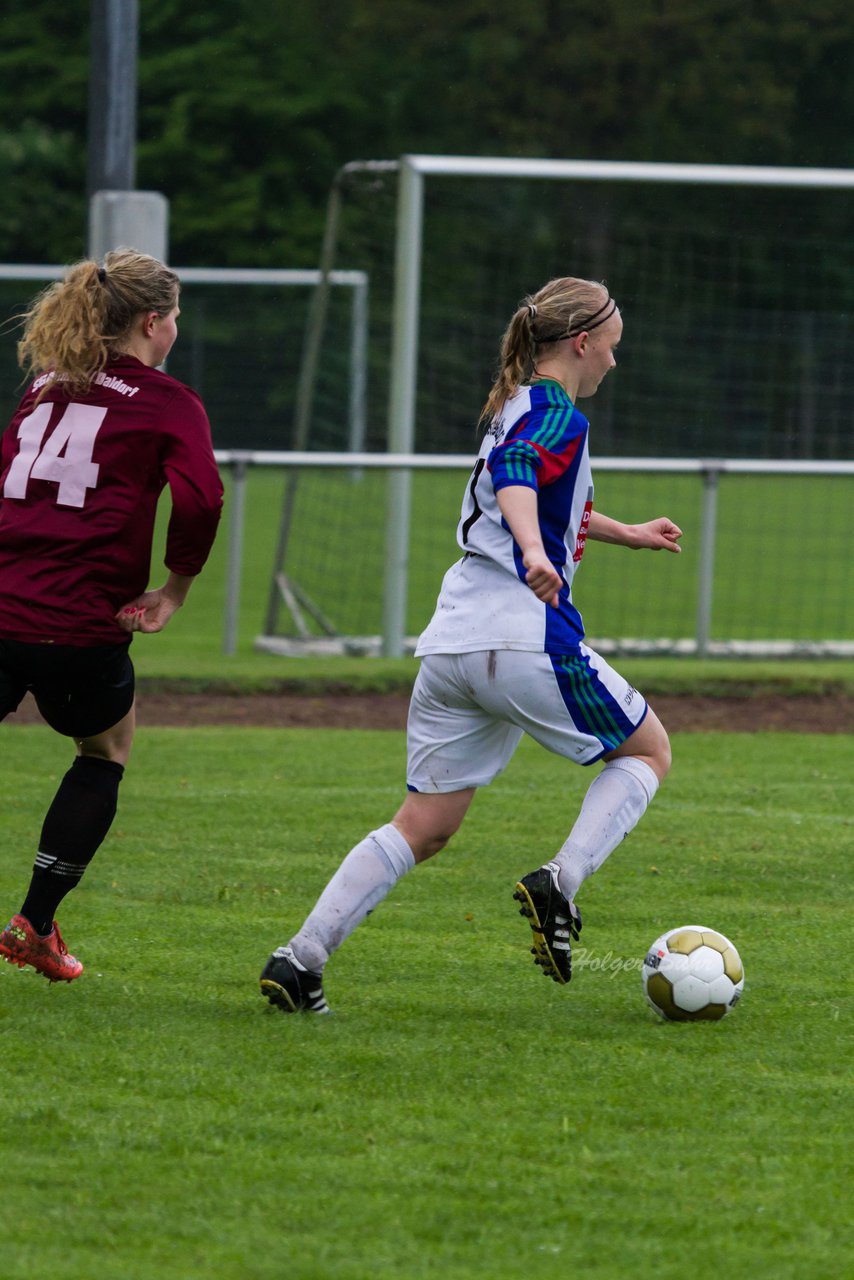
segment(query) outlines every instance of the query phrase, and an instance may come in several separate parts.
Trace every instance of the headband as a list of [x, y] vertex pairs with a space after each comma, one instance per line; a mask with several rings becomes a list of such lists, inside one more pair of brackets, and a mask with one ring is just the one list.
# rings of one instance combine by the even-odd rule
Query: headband
[[609, 296], [604, 304], [585, 321], [574, 323], [568, 330], [556, 334], [543, 336], [535, 339], [538, 344], [544, 344], [558, 341], [575, 336], [583, 332], [592, 330], [604, 323], [613, 315], [617, 308], [616, 301]]

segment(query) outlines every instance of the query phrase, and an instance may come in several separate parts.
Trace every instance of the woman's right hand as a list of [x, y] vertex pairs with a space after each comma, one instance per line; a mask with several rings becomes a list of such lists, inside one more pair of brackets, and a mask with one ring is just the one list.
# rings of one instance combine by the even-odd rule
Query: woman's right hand
[[526, 583], [538, 599], [557, 609], [559, 602], [559, 592], [563, 582], [561, 576], [546, 556], [544, 549], [540, 548], [525, 553], [523, 560], [526, 570]]
[[544, 548], [539, 520], [537, 490], [527, 485], [506, 485], [499, 489], [496, 495], [497, 503], [504, 519], [522, 553], [523, 563], [526, 569], [526, 583], [538, 599], [557, 608], [559, 603], [558, 594], [563, 584], [562, 577], [548, 558]]

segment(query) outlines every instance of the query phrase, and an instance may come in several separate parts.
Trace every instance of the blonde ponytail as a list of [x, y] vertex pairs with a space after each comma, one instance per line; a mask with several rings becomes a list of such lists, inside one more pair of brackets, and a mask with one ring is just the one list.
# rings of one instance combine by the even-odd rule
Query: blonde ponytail
[[41, 292], [23, 316], [23, 336], [18, 344], [18, 363], [31, 377], [50, 370], [63, 378], [70, 391], [77, 394], [87, 391], [95, 375], [124, 348], [137, 315], [152, 311], [164, 317], [178, 304], [179, 278], [157, 259], [128, 248], [106, 254], [103, 267], [91, 259], [71, 265], [64, 278]]

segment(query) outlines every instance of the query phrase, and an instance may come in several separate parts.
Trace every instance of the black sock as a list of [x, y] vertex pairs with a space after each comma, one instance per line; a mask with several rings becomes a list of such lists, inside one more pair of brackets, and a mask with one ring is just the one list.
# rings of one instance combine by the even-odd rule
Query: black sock
[[44, 820], [39, 847], [28, 892], [20, 912], [40, 935], [45, 936], [51, 931], [56, 908], [65, 896], [80, 880], [86, 868], [109, 830], [116, 812], [119, 785], [125, 768], [119, 763], [80, 755], [65, 775]]

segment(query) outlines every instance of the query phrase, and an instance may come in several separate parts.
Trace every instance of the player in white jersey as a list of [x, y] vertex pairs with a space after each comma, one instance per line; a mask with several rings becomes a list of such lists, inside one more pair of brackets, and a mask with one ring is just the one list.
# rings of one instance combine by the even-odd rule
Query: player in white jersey
[[508, 763], [524, 732], [557, 754], [584, 765], [603, 760], [565, 844], [543, 865], [519, 880], [514, 894], [533, 931], [533, 954], [545, 974], [563, 985], [571, 976], [571, 939], [578, 937], [582, 920], [574, 899], [580, 887], [639, 820], [671, 765], [667, 733], [643, 697], [584, 642], [583, 622], [572, 600], [571, 587], [587, 538], [638, 548], [677, 551], [681, 530], [666, 517], [628, 526], [594, 511], [587, 424], [575, 401], [592, 396], [614, 364], [623, 324], [617, 305], [602, 284], [565, 276], [551, 281], [517, 308], [502, 339], [500, 372], [483, 411], [487, 431], [465, 494], [457, 535], [463, 555], [446, 573], [434, 614], [415, 650], [423, 661], [412, 694], [408, 723], [407, 797], [391, 822], [371, 833], [350, 851], [297, 934], [271, 955], [261, 975], [261, 992], [282, 1011], [328, 1012], [321, 981], [326, 960], [407, 871], [439, 851], [459, 828], [478, 786], [489, 784]]

